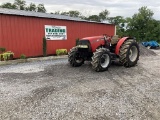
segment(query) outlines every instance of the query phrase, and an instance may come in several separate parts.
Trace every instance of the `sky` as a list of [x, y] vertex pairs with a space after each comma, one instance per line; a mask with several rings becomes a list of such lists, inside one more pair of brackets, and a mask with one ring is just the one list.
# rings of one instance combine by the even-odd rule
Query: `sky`
[[[27, 4], [30, 4], [31, 2], [36, 4], [40, 4], [43, 3], [48, 13], [58, 11], [63, 11], [76, 10], [80, 11], [83, 15], [87, 16], [95, 14], [97, 14], [102, 11], [106, 9], [110, 12], [109, 17], [121, 16], [126, 17], [131, 17], [136, 13], [137, 13], [139, 8], [143, 6], [146, 6], [154, 12], [154, 16], [153, 17], [158, 20], [160, 20], [160, 0], [25, 0]], [[9, 2], [13, 3], [15, 1], [13, 0], [0, 0], [0, 4], [7, 2]]]

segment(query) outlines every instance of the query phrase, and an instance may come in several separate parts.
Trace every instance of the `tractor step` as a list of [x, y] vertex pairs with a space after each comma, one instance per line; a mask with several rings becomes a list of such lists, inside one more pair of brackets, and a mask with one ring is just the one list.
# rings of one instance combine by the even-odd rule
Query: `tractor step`
[[111, 60], [117, 60], [117, 55], [114, 53], [110, 53], [111, 57]]

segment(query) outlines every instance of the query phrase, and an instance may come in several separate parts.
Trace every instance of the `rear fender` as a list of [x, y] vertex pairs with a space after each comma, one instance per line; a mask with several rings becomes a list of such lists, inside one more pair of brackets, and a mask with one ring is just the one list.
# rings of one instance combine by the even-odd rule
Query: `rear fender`
[[119, 55], [119, 52], [122, 45], [128, 38], [129, 40], [129, 37], [125, 37], [121, 38], [118, 42], [115, 50], [115, 54], [118, 55]]

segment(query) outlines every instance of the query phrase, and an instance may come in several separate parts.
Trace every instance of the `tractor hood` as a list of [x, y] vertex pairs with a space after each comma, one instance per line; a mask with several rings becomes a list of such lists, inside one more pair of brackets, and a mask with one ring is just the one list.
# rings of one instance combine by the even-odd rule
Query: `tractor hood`
[[82, 40], [89, 40], [91, 42], [96, 40], [103, 39], [105, 37], [103, 36], [94, 36], [90, 37], [86, 37], [81, 39]]
[[86, 45], [89, 45], [91, 50], [93, 51], [91, 52], [95, 52], [97, 48], [104, 45], [105, 44], [104, 41], [104, 36], [94, 36], [92, 37], [87, 37], [80, 39], [79, 43], [82, 45], [84, 45], [88, 40], [88, 44]]

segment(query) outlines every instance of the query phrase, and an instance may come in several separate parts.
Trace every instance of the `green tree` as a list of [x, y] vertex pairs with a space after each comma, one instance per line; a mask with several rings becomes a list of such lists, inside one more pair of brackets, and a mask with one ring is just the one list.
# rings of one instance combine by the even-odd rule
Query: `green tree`
[[25, 10], [26, 8], [26, 1], [22, 0], [15, 0], [14, 3], [14, 4], [17, 8], [21, 10]]
[[1, 5], [0, 4], [0, 8], [6, 8], [13, 9], [17, 9], [17, 6], [11, 3], [5, 3]]
[[[107, 20], [109, 13], [109, 11], [107, 10], [105, 10], [101, 12], [97, 15], [91, 15], [87, 17], [83, 15], [82, 14], [82, 13], [76, 10], [70, 10], [72, 11], [65, 12], [57, 11], [53, 13], [55, 14], [66, 15], [67, 16], [74, 17], [78, 17], [85, 20], [93, 21], [102, 22], [106, 20]], [[53, 14], [52, 12], [51, 14]]]
[[97, 15], [92, 15], [87, 18], [85, 19], [91, 21], [101, 22], [101, 20], [99, 16]]
[[74, 17], [78, 17], [82, 14], [78, 11], [69, 11], [68, 14], [69, 12], [69, 16]]
[[56, 11], [54, 14], [67, 15], [65, 16], [76, 17], [80, 17], [81, 15], [81, 13], [79, 11], [75, 10], [76, 11], [72, 10], [71, 11], [65, 12]]
[[132, 18], [128, 18], [127, 20], [128, 24], [127, 27], [127, 31], [130, 36], [134, 36], [135, 37], [139, 40], [146, 40], [150, 39], [148, 37], [150, 33], [149, 31], [152, 30], [154, 25], [153, 24], [153, 14], [154, 14], [151, 10], [146, 7], [142, 7], [139, 9], [139, 13], [133, 15]]
[[[60, 15], [64, 15], [69, 16], [69, 12], [61, 12]], [[58, 12], [57, 13], [58, 15]]]
[[114, 17], [109, 17], [108, 19], [109, 23], [113, 24], [118, 25], [122, 23], [125, 23], [127, 21], [121, 16], [118, 16]]
[[57, 11], [53, 13], [52, 11], [51, 14], [55, 14], [60, 15], [62, 13], [60, 11]]
[[105, 10], [99, 13], [99, 18], [102, 23], [104, 21], [107, 20], [109, 14], [110, 14], [108, 10], [105, 9]]
[[114, 17], [110, 17], [108, 18], [108, 22], [112, 24], [115, 24], [117, 29], [115, 30], [117, 30], [117, 34], [120, 36], [127, 36], [125, 35], [126, 25], [126, 20], [121, 16], [118, 16]]
[[156, 41], [160, 42], [160, 21], [154, 20], [152, 20], [149, 25], [149, 29], [151, 29], [147, 31], [146, 34], [146, 38], [144, 39], [149, 40], [158, 40]]
[[108, 19], [109, 11], [105, 9], [105, 10], [101, 12], [97, 15], [92, 15], [88, 17], [83, 18], [90, 21], [94, 21], [101, 22], [106, 21]]
[[37, 12], [40, 12], [45, 13], [46, 11], [45, 6], [44, 8], [44, 4], [39, 4], [37, 7]]
[[0, 8], [3, 8], [16, 9], [30, 11], [41, 12], [45, 13], [46, 11], [46, 10], [43, 4], [39, 4], [37, 7], [36, 4], [32, 3], [30, 3], [27, 7], [26, 2], [25, 0], [15, 0], [14, 3], [14, 4], [7, 2], [9, 3], [5, 3], [1, 5], [0, 4]]
[[26, 8], [27, 11], [35, 11], [36, 13], [37, 9], [37, 8], [35, 4], [33, 3], [29, 3], [31, 4], [27, 7]]

